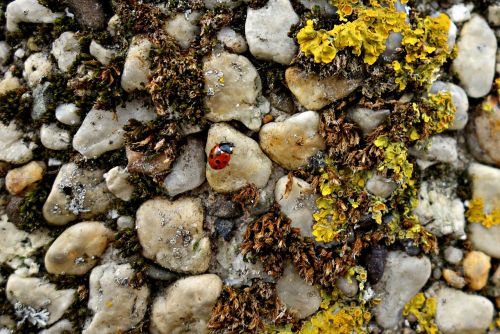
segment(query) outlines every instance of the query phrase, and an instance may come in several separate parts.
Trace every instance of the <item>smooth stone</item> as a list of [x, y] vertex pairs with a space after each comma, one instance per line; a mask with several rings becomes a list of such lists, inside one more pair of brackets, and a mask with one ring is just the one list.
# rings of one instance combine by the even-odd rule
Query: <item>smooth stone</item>
[[60, 275], [84, 275], [94, 267], [105, 250], [108, 244], [114, 237], [114, 233], [99, 222], [82, 222], [71, 226], [58, 236], [47, 251], [45, 255], [45, 267], [49, 273]]
[[376, 197], [386, 198], [390, 196], [398, 186], [397, 183], [388, 178], [386, 178], [378, 174], [374, 174], [366, 183], [366, 190], [373, 195], [378, 196]]
[[59, 321], [50, 327], [38, 333], [41, 334], [64, 334], [73, 333], [76, 331], [75, 330], [72, 323], [68, 320], [64, 319]]
[[493, 318], [494, 307], [492, 303], [486, 298], [482, 296], [467, 294], [461, 291], [449, 288], [442, 288], [437, 293], [437, 305], [435, 319], [437, 325], [440, 331], [444, 334], [480, 334], [485, 333]]
[[75, 38], [75, 33], [67, 31], [61, 34], [52, 44], [52, 48], [51, 52], [57, 61], [59, 69], [66, 73], [76, 60], [77, 57], [80, 52], [80, 45], [79, 40]]
[[196, 188], [204, 183], [206, 171], [205, 169], [206, 165], [203, 142], [199, 140], [191, 138], [188, 138], [187, 143], [182, 148], [179, 156], [174, 163], [171, 171], [164, 180], [163, 185], [169, 196], [174, 196]]
[[489, 24], [495, 27], [496, 27], [500, 26], [500, 4], [491, 4], [488, 8], [488, 20]]
[[33, 156], [33, 150], [36, 146], [34, 143], [25, 141], [24, 138], [25, 134], [24, 131], [18, 129], [14, 121], [11, 121], [8, 126], [0, 122], [0, 138], [3, 138], [0, 141], [0, 160], [3, 161], [16, 164], [20, 164], [25, 163], [31, 160]]
[[[500, 166], [500, 109], [498, 97], [492, 96], [488, 96], [486, 100], [482, 103], [489, 106], [489, 110], [480, 109], [475, 115], [474, 119], [470, 122], [472, 130], [468, 137], [469, 143], [469, 148], [471, 148], [471, 152], [477, 160], [498, 166]], [[472, 147], [470, 146], [476, 146], [477, 148]]]
[[306, 111], [292, 116], [282, 122], [273, 122], [265, 124], [262, 128], [259, 134], [260, 144], [264, 152], [274, 161], [284, 168], [294, 170], [305, 166], [309, 163], [309, 159], [317, 153], [325, 148], [325, 141], [319, 133], [320, 122], [320, 118], [319, 114], [313, 111]]
[[294, 11], [292, 6], [289, 0], [269, 0], [264, 7], [257, 9], [248, 8], [245, 24], [245, 34], [248, 44], [250, 52], [258, 59], [269, 60], [286, 65], [290, 64], [298, 49], [298, 47], [292, 38], [288, 36], [291, 27], [299, 22], [299, 17]]
[[16, 0], [11, 2], [7, 5], [5, 13], [6, 21], [6, 31], [13, 32], [19, 31], [19, 23], [23, 22], [30, 23], [52, 23], [59, 17], [63, 15], [63, 13], [54, 13], [48, 8], [42, 5], [36, 0]]
[[470, 251], [465, 257], [463, 261], [463, 267], [465, 276], [469, 284], [469, 287], [473, 290], [480, 290], [486, 286], [488, 279], [491, 266], [490, 262], [491, 258], [487, 255], [479, 251]]
[[156, 118], [156, 114], [152, 108], [144, 106], [142, 101], [138, 100], [129, 101], [124, 107], [118, 106], [115, 112], [97, 109], [92, 109], [86, 116], [82, 124], [73, 138], [73, 148], [87, 158], [94, 159], [106, 152], [118, 149], [124, 146], [124, 132], [123, 128], [131, 118], [143, 122], [152, 120]]
[[436, 81], [431, 85], [430, 93], [435, 94], [442, 92], [449, 92], [451, 95], [452, 101], [456, 109], [455, 116], [453, 123], [447, 128], [450, 130], [461, 130], [466, 126], [468, 119], [468, 115], [469, 103], [467, 95], [465, 91], [459, 86], [449, 82]]
[[217, 170], [211, 168], [207, 162], [206, 171], [206, 177], [209, 184], [215, 191], [225, 193], [237, 191], [248, 185], [253, 184], [258, 188], [262, 188], [266, 185], [271, 173], [272, 162], [262, 151], [257, 142], [241, 133], [225, 123], [217, 123], [212, 125], [208, 132], [208, 136], [205, 151], [207, 157], [214, 146], [222, 142], [228, 142], [234, 145], [233, 151], [230, 162], [225, 168]]
[[67, 125], [78, 125], [81, 123], [81, 119], [79, 111], [79, 109], [75, 104], [71, 103], [67, 103], [65, 104], [61, 104], [56, 107], [55, 114], [56, 119], [60, 122]]
[[70, 289], [58, 290], [55, 285], [47, 282], [40, 278], [31, 278], [23, 277], [13, 274], [9, 276], [5, 289], [7, 298], [13, 305], [19, 303], [21, 307], [31, 307], [37, 310], [44, 310], [48, 311], [48, 315], [46, 319], [46, 325], [52, 324], [59, 320], [68, 309], [72, 305], [76, 298], [76, 289]]
[[356, 296], [359, 290], [359, 287], [357, 282], [355, 278], [353, 277], [349, 277], [345, 276], [347, 277], [342, 277], [338, 278], [335, 282], [335, 284], [339, 290], [343, 292], [347, 297], [352, 297]]
[[[280, 206], [280, 210], [285, 216], [291, 220], [291, 227], [300, 228], [302, 236], [312, 237], [313, 213], [317, 209], [315, 203], [317, 196], [314, 190], [309, 183], [299, 178], [293, 177], [289, 180], [288, 176], [283, 176], [277, 181], [275, 189], [275, 200]], [[289, 182], [291, 182], [289, 187]]]
[[431, 261], [426, 257], [412, 257], [400, 251], [393, 251], [388, 253], [386, 261], [384, 273], [380, 281], [374, 288], [376, 292], [380, 293], [381, 302], [374, 309], [377, 323], [384, 328], [388, 329], [396, 326], [402, 318], [402, 311], [404, 307], [420, 290], [425, 285], [431, 274]]
[[444, 251], [444, 259], [449, 263], [457, 265], [458, 264], [462, 261], [463, 257], [463, 251], [459, 248], [448, 246]]
[[101, 30], [105, 27], [106, 23], [106, 16], [104, 10], [103, 3], [99, 0], [67, 0], [67, 3], [76, 17], [77, 22], [84, 26], [93, 30]]
[[60, 128], [54, 123], [50, 124], [43, 124], [40, 130], [40, 140], [43, 146], [49, 149], [54, 150], [65, 150], [70, 146], [71, 142], [71, 136], [69, 131]]
[[472, 243], [474, 249], [478, 250], [496, 259], [500, 259], [500, 225], [495, 225], [489, 228], [487, 228], [480, 224], [476, 223], [472, 223], [468, 225], [469, 235], [468, 233], [469, 238]]
[[193, 276], [181, 279], [177, 281], [167, 289], [160, 292], [154, 301], [152, 306], [151, 317], [151, 334], [157, 334], [205, 333], [209, 332], [207, 326], [212, 310], [218, 298], [222, 291], [222, 281], [217, 275], [211, 274], [204, 274], [206, 275]]
[[270, 104], [261, 94], [262, 85], [260, 77], [257, 71], [250, 61], [244, 56], [223, 52], [219, 54], [212, 54], [212, 56], [204, 60], [203, 67], [205, 82], [205, 88], [207, 92], [205, 99], [205, 103], [210, 112], [205, 115], [207, 119], [213, 122], [220, 122], [232, 120], [238, 120], [251, 130], [258, 130], [262, 123], [261, 119], [263, 115], [269, 112]]
[[490, 91], [493, 81], [495, 73], [495, 57], [497, 49], [497, 41], [494, 32], [488, 25], [485, 19], [478, 15], [474, 15], [471, 19], [463, 25], [458, 43], [458, 56], [453, 60], [452, 70], [456, 72], [460, 81], [462, 86], [470, 97], [477, 98], [485, 96]]
[[178, 272], [195, 274], [205, 272], [208, 268], [211, 255], [210, 241], [203, 231], [204, 210], [200, 200], [186, 197], [172, 202], [166, 199], [155, 199], [147, 201], [140, 206], [136, 214], [136, 227], [139, 241], [143, 249], [143, 255], [147, 258], [153, 260], [165, 268]]
[[467, 171], [472, 184], [472, 198], [479, 198], [483, 199], [485, 212], [489, 214], [495, 208], [500, 208], [500, 187], [498, 186], [500, 183], [500, 169], [473, 162], [469, 166]]
[[23, 77], [26, 79], [30, 87], [34, 87], [39, 84], [42, 80], [50, 77], [53, 69], [52, 63], [46, 53], [38, 52], [39, 53], [34, 53], [29, 56], [24, 63]]
[[281, 302], [285, 304], [288, 310], [299, 319], [303, 319], [311, 315], [318, 310], [322, 301], [319, 288], [308, 284], [302, 279], [296, 271], [293, 265], [289, 264], [284, 270], [282, 277], [276, 282], [276, 292]]
[[446, 12], [452, 21], [453, 22], [457, 23], [461, 23], [470, 20], [471, 16], [471, 13], [474, 7], [474, 5], [470, 3], [468, 4], [459, 3], [450, 7]]
[[415, 146], [410, 148], [409, 151], [410, 154], [422, 160], [427, 161], [431, 163], [435, 163], [439, 162], [451, 164], [457, 162], [458, 158], [457, 141], [455, 138], [442, 135], [435, 135], [429, 138], [429, 143], [426, 147], [422, 148]]
[[374, 111], [376, 110], [367, 109], [367, 108], [356, 107], [349, 110], [346, 116], [360, 127], [362, 131], [364, 136], [369, 135], [376, 128], [385, 121], [390, 114], [390, 111], [386, 109]]
[[109, 65], [114, 58], [116, 57], [117, 53], [116, 51], [104, 47], [100, 44], [94, 40], [92, 40], [90, 44], [89, 49], [90, 54], [96, 58], [101, 64], [105, 65]]
[[41, 161], [33, 161], [23, 166], [12, 169], [8, 172], [5, 178], [5, 186], [7, 190], [10, 194], [15, 195], [19, 194], [26, 188], [42, 179], [46, 168], [45, 162]]
[[134, 271], [129, 264], [119, 264], [112, 262], [95, 267], [90, 274], [89, 285], [89, 296], [88, 307], [94, 314], [90, 322], [82, 332], [82, 334], [109, 334], [122, 333], [134, 328], [144, 318], [148, 305], [148, 300], [150, 292], [146, 284], [136, 289], [131, 285], [131, 281], [134, 275]]
[[130, 175], [126, 169], [120, 166], [116, 166], [111, 169], [106, 173], [103, 176], [106, 182], [106, 186], [111, 193], [122, 200], [127, 201], [131, 199], [134, 190], [134, 186], [129, 183], [128, 179]]
[[350, 79], [340, 76], [333, 76], [320, 79], [319, 75], [312, 73], [308, 73], [296, 67], [289, 67], [285, 72], [285, 79], [289, 89], [297, 99], [299, 103], [307, 109], [312, 110], [318, 110], [333, 102], [343, 98], [349, 95], [359, 87], [361, 80], [357, 79]]
[[134, 218], [130, 216], [121, 216], [116, 220], [118, 230], [121, 230], [129, 228], [134, 228], [135, 224]]
[[442, 275], [444, 279], [450, 286], [454, 288], [461, 289], [466, 285], [466, 280], [456, 272], [452, 270], [446, 268], [442, 271]]
[[199, 11], [189, 11], [191, 12], [179, 13], [172, 18], [168, 20], [165, 25], [165, 31], [176, 40], [177, 44], [178, 44], [184, 49], [189, 48], [190, 44], [195, 41], [196, 37], [199, 35], [201, 30], [198, 24], [199, 19], [201, 15]]
[[69, 163], [62, 166], [54, 182], [50, 193], [43, 207], [43, 215], [49, 224], [58, 225], [64, 225], [79, 218], [84, 219], [88, 219], [103, 213], [107, 211], [112, 201], [112, 195], [108, 193], [106, 185], [103, 178], [103, 171], [99, 170], [89, 170], [78, 167], [75, 163]]
[[121, 85], [124, 90], [129, 93], [136, 90], [145, 90], [145, 85], [149, 82], [148, 78], [151, 74], [150, 67], [151, 66], [149, 56], [152, 46], [151, 42], [145, 36], [134, 36], [130, 45], [125, 61], [121, 77]]
[[229, 27], [225, 27], [217, 32], [217, 40], [224, 44], [224, 46], [232, 52], [239, 54], [246, 52], [248, 50], [248, 46], [244, 37], [231, 28]]

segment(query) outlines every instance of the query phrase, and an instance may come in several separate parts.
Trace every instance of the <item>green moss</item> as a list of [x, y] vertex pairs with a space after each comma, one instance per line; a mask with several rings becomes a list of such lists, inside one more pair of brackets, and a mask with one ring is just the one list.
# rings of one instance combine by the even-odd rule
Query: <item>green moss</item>
[[46, 226], [46, 222], [43, 216], [42, 209], [45, 202], [50, 192], [54, 179], [54, 178], [47, 175], [32, 189], [27, 191], [24, 195], [19, 207], [20, 222], [17, 225], [17, 227], [28, 232], [32, 232], [38, 228]]
[[30, 118], [31, 106], [32, 99], [23, 99], [23, 94], [27, 91], [27, 87], [21, 87], [17, 89], [7, 92], [6, 94], [0, 95], [0, 122], [7, 124], [14, 118]]

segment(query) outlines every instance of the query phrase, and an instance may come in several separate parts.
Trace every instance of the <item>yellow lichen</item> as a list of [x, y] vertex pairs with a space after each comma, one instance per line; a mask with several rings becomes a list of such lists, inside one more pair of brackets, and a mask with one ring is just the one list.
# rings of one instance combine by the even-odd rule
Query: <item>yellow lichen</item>
[[456, 108], [452, 100], [451, 92], [440, 92], [436, 94], [429, 94], [427, 99], [425, 103], [432, 112], [433, 113], [429, 114], [424, 112], [421, 116], [425, 123], [429, 123], [430, 127], [429, 130], [435, 133], [440, 133], [447, 129], [453, 123], [455, 116]]
[[390, 142], [386, 136], [379, 136], [373, 143], [378, 147], [384, 149], [384, 160], [378, 168], [379, 172], [386, 169], [394, 172], [394, 180], [399, 181], [410, 180], [413, 172], [413, 166], [408, 160], [408, 155], [406, 145], [402, 142]]
[[436, 298], [434, 297], [426, 298], [424, 293], [418, 293], [410, 302], [405, 305], [403, 312], [403, 316], [407, 317], [411, 314], [417, 319], [418, 323], [416, 330], [417, 333], [435, 334], [439, 333], [438, 328], [434, 320], [436, 311]]
[[469, 222], [475, 223], [479, 223], [488, 228], [492, 227], [492, 226], [500, 224], [500, 208], [492, 208], [491, 212], [487, 213], [484, 206], [484, 202], [482, 198], [475, 198], [469, 201], [468, 208], [466, 214], [465, 214]]
[[367, 333], [367, 325], [371, 319], [372, 315], [362, 306], [348, 306], [344, 304], [335, 303], [334, 305], [323, 311], [320, 311], [313, 316], [312, 316], [310, 320], [305, 322], [301, 328], [299, 334], [323, 334], [327, 333], [346, 334], [358, 334]]

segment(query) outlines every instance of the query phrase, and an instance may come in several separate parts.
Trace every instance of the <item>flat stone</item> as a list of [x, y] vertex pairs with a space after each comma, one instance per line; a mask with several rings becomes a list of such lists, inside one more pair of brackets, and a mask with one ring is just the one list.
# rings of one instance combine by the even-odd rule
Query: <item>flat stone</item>
[[5, 13], [6, 19], [6, 29], [10, 32], [14, 32], [19, 31], [19, 23], [23, 22], [32, 23], [52, 23], [59, 17], [63, 15], [63, 13], [54, 13], [48, 8], [42, 5], [36, 0], [16, 0], [11, 2], [7, 5]]
[[486, 286], [488, 279], [491, 266], [490, 262], [491, 258], [487, 255], [479, 251], [470, 251], [465, 257], [463, 261], [464, 274], [467, 279], [469, 286], [472, 290], [480, 290]]
[[286, 169], [293, 170], [307, 165], [310, 157], [314, 156], [317, 152], [325, 148], [324, 140], [319, 133], [320, 117], [318, 113], [311, 111], [306, 111], [292, 116], [282, 122], [272, 122], [264, 125], [259, 134], [260, 144], [264, 152], [268, 154], [271, 159]]
[[24, 141], [25, 132], [18, 129], [14, 121], [11, 121], [8, 126], [0, 122], [0, 138], [3, 138], [0, 142], [0, 160], [11, 163], [18, 164], [26, 163], [32, 159], [33, 155], [32, 150], [37, 146], [33, 143]]
[[207, 327], [212, 309], [222, 291], [222, 281], [217, 275], [211, 274], [204, 274], [206, 275], [193, 276], [181, 279], [177, 281], [167, 289], [159, 293], [158, 297], [153, 301], [151, 320], [151, 334], [205, 333], [209, 332]]
[[121, 77], [121, 85], [123, 89], [129, 93], [136, 90], [145, 90], [145, 85], [149, 82], [147, 77], [151, 76], [149, 55], [152, 45], [150, 41], [145, 36], [134, 36], [130, 45], [124, 65]]
[[41, 161], [33, 161], [21, 167], [12, 169], [8, 172], [5, 178], [5, 186], [8, 191], [13, 195], [20, 194], [24, 189], [37, 182], [41, 180], [44, 174], [46, 167], [45, 163]]
[[43, 146], [49, 149], [54, 150], [65, 150], [70, 146], [71, 142], [71, 136], [69, 131], [60, 128], [54, 123], [50, 124], [43, 124], [40, 130], [40, 140]]
[[196, 37], [200, 34], [200, 27], [198, 26], [198, 22], [201, 15], [199, 11], [189, 11], [191, 12], [179, 13], [177, 14], [166, 22], [165, 27], [166, 32], [175, 39], [178, 44], [184, 49], [189, 48], [190, 44], [195, 41]]
[[52, 48], [51, 52], [57, 61], [58, 62], [58, 66], [61, 71], [65, 72], [72, 66], [80, 52], [80, 47], [79, 40], [75, 38], [75, 33], [67, 31], [61, 34], [52, 44]]
[[360, 86], [361, 80], [357, 79], [350, 79], [340, 76], [332, 76], [321, 79], [317, 74], [311, 73], [307, 73], [297, 67], [289, 67], [285, 73], [285, 79], [289, 89], [297, 99], [301, 105], [310, 110], [319, 110], [331, 103], [349, 95]]
[[106, 186], [111, 193], [122, 200], [127, 201], [131, 199], [134, 190], [134, 186], [129, 183], [128, 179], [130, 175], [125, 168], [119, 166], [115, 166], [103, 175], [106, 182]]
[[82, 222], [71, 226], [58, 236], [47, 251], [45, 255], [45, 267], [49, 273], [60, 275], [84, 275], [97, 264], [99, 258], [104, 252], [108, 244], [114, 237], [114, 233], [99, 222]]
[[139, 240], [143, 250], [143, 255], [147, 258], [153, 260], [165, 268], [179, 272], [195, 274], [205, 272], [208, 268], [211, 255], [210, 241], [203, 231], [204, 211], [200, 200], [191, 198], [182, 198], [172, 202], [165, 199], [155, 199], [147, 201], [140, 206], [136, 214], [136, 227]]

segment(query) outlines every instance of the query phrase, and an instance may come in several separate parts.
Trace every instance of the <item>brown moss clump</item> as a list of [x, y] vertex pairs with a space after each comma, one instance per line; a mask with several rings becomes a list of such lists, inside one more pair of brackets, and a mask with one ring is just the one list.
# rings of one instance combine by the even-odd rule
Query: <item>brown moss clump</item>
[[239, 191], [233, 194], [232, 201], [238, 203], [242, 209], [245, 213], [249, 213], [250, 209], [255, 207], [259, 202], [260, 197], [260, 193], [258, 189], [254, 184], [250, 184]]

